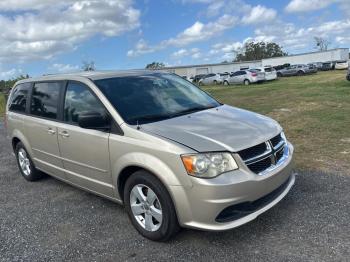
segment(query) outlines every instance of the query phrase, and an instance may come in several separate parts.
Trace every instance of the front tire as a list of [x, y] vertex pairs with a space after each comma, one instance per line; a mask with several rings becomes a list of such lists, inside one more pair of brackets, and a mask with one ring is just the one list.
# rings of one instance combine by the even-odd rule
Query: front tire
[[297, 75], [299, 76], [303, 76], [305, 73], [302, 71], [298, 71]]
[[229, 84], [229, 83], [226, 79], [223, 83], [223, 85], [228, 86]]
[[142, 236], [154, 241], [166, 241], [177, 233], [180, 229], [177, 218], [173, 202], [167, 190], [161, 182], [154, 176], [146, 171], [141, 170], [136, 172], [129, 177], [125, 185], [124, 194], [124, 201], [126, 210], [133, 225]]
[[28, 181], [36, 181], [42, 178], [43, 177], [43, 173], [36, 169], [30, 157], [30, 156], [22, 143], [23, 142], [18, 142], [15, 148], [15, 152], [18, 166], [21, 173], [24, 178]]

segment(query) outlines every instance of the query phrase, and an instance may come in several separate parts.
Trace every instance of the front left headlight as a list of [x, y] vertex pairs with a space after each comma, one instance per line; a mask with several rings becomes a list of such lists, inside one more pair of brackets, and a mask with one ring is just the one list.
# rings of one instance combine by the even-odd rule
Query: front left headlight
[[221, 153], [219, 152], [214, 152], [212, 153], [204, 153], [184, 155], [181, 156], [183, 162], [186, 170], [189, 175], [201, 178], [212, 178], [217, 176], [223, 173], [238, 169], [238, 165], [231, 154], [226, 152]]

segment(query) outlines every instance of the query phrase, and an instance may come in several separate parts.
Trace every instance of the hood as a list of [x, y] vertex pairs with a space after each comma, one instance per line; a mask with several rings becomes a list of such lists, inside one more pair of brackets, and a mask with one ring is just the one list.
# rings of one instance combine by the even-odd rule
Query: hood
[[282, 130], [277, 122], [267, 117], [244, 110], [225, 105], [222, 106], [162, 121], [142, 125], [142, 131], [158, 135], [177, 142], [189, 147], [199, 152], [220, 151], [227, 151], [236, 152], [258, 144], [268, 140], [280, 133]]

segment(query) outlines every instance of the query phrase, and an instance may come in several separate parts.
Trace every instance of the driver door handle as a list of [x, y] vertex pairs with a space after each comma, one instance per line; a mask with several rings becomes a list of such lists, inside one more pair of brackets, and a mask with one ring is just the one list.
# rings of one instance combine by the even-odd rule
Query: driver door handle
[[67, 137], [65, 138], [69, 137], [69, 133], [66, 131], [62, 131], [58, 134], [62, 136], [63, 137]]
[[53, 135], [57, 132], [53, 129], [52, 128], [48, 128], [47, 132], [49, 133], [47, 134]]

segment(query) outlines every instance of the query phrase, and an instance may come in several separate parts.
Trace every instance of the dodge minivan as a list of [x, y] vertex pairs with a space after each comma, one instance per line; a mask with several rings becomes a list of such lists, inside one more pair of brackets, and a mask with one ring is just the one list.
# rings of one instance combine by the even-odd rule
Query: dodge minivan
[[28, 181], [36, 181], [46, 174], [83, 189], [124, 205], [132, 224], [144, 237], [158, 241], [166, 241], [182, 227], [213, 231], [228, 230], [249, 222], [278, 203], [289, 192], [295, 181], [292, 165], [293, 146], [287, 139], [280, 125], [270, 118], [241, 109], [222, 104], [198, 87], [176, 75], [163, 72], [138, 70], [115, 72], [88, 72], [60, 75], [52, 75], [22, 80], [15, 84], [7, 102], [5, 121], [8, 136], [11, 140], [21, 175]]

